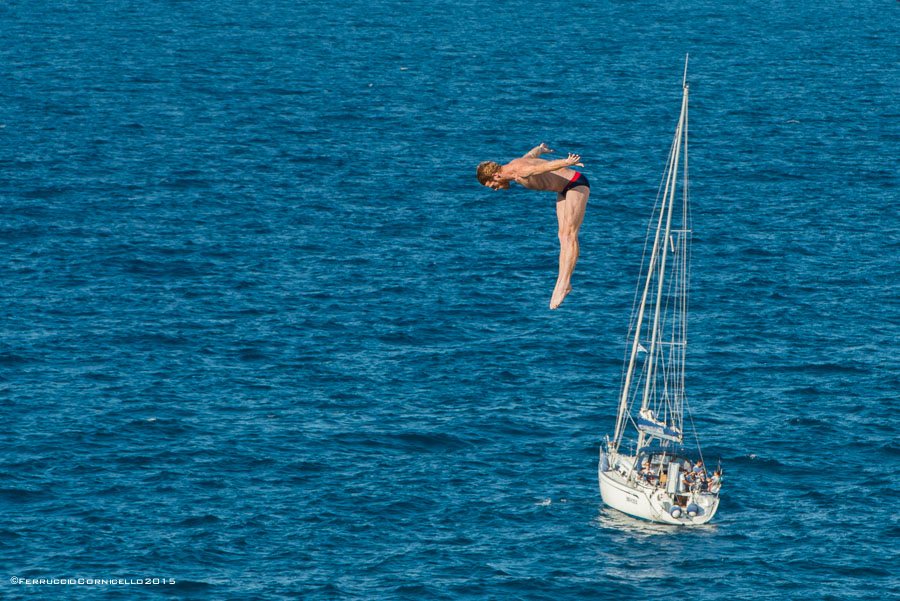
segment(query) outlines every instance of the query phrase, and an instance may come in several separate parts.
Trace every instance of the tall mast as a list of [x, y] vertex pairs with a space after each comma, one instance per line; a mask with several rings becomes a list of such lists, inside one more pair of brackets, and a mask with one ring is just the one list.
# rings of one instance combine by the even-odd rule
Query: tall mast
[[[649, 367], [642, 403], [642, 409], [646, 409], [649, 402], [649, 392], [654, 360], [653, 360], [656, 342], [666, 254], [665, 248], [670, 235], [672, 208], [677, 176], [677, 167], [687, 108], [688, 88], [686, 82], [687, 60], [686, 55], [685, 70], [683, 81], [683, 100], [674, 142], [674, 150], [667, 168], [667, 180], [664, 192], [645, 283], [639, 307], [630, 356], [622, 391], [614, 436], [614, 449], [617, 450], [624, 430], [626, 415], [628, 411], [628, 398], [635, 367], [637, 353], [640, 346], [640, 335], [649, 289], [660, 250], [662, 250], [662, 263], [659, 270], [658, 283], [651, 347], [648, 355]], [[666, 217], [665, 235], [662, 239], [662, 247], [660, 247], [660, 237], [664, 213]], [[639, 432], [638, 448], [643, 445], [644, 432]]]
[[[628, 396], [635, 365], [637, 353], [639, 347], [640, 333], [653, 271], [659, 250], [659, 242], [662, 220], [666, 205], [667, 196], [664, 194], [650, 259], [648, 265], [648, 273], [638, 311], [638, 315], [634, 330], [634, 338], [623, 388], [614, 436], [614, 444], [617, 450], [621, 435], [624, 429], [625, 417], [628, 407]], [[666, 187], [668, 188], [668, 181]]]
[[[681, 146], [688, 99], [688, 87], [684, 84], [682, 105], [675, 137], [675, 146], [671, 164], [670, 178], [664, 196], [668, 196], [668, 201], [665, 230], [662, 243], [662, 251], [657, 279], [657, 291], [654, 306], [654, 314], [648, 358], [648, 365], [641, 407], [641, 411], [648, 408], [651, 396], [651, 386], [654, 382], [654, 372], [656, 364], [656, 347], [659, 336], [659, 322], [665, 278], [665, 271], [668, 254], [667, 247], [670, 238], [672, 214], [674, 205], [674, 198], [676, 189]], [[639, 431], [638, 448], [642, 447], [645, 439], [644, 431]]]
[[[690, 258], [692, 231], [689, 208], [690, 198], [688, 174], [689, 174], [688, 163], [689, 110], [686, 105], [685, 110], [683, 140], [684, 147], [683, 162], [682, 216], [681, 253], [681, 291], [680, 332], [680, 358], [678, 378], [676, 389], [677, 394], [680, 395], [678, 404], [679, 414], [679, 421], [683, 420], [683, 405], [684, 399], [687, 338], [688, 291], [690, 272]], [[683, 430], [683, 424], [679, 422], [679, 429]], [[684, 87], [687, 88], [686, 75]]]

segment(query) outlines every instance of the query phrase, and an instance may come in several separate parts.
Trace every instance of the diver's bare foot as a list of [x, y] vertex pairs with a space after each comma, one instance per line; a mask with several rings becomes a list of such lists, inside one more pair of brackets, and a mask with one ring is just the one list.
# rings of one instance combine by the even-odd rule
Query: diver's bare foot
[[553, 310], [559, 307], [563, 300], [572, 290], [572, 286], [570, 285], [562, 292], [554, 291], [550, 304], [550, 309]]

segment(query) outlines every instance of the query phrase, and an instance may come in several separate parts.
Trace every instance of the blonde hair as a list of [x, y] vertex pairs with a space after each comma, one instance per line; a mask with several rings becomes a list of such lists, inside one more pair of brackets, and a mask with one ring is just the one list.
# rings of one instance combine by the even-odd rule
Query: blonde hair
[[477, 180], [483, 185], [485, 185], [492, 180], [494, 174], [500, 171], [500, 165], [493, 161], [482, 161], [477, 168]]

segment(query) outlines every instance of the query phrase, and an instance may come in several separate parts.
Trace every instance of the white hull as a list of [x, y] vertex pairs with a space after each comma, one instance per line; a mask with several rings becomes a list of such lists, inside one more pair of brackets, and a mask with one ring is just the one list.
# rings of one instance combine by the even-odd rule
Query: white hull
[[[600, 492], [604, 503], [617, 510], [637, 518], [659, 523], [678, 525], [696, 525], [708, 523], [715, 514], [720, 500], [716, 494], [685, 491], [674, 495], [667, 493], [664, 488], [647, 484], [636, 479], [628, 479], [624, 473], [635, 459], [631, 457], [619, 457], [619, 469], [608, 465], [608, 458], [601, 458], [598, 474]], [[690, 515], [684, 509], [679, 517], [673, 517], [671, 510], [673, 506], [678, 504], [676, 497], [683, 501], [685, 506], [695, 506], [696, 515]]]

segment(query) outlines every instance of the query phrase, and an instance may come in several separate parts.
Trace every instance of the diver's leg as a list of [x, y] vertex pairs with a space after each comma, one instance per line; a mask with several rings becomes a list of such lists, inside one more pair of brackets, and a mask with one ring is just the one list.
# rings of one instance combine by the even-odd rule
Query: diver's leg
[[558, 217], [560, 249], [558, 278], [550, 302], [550, 309], [556, 309], [572, 289], [570, 281], [579, 253], [578, 232], [584, 217], [590, 189], [581, 185], [571, 189], [564, 195], [558, 195], [556, 208]]

